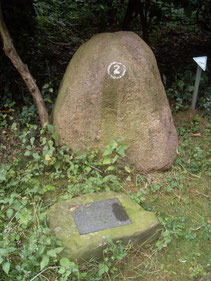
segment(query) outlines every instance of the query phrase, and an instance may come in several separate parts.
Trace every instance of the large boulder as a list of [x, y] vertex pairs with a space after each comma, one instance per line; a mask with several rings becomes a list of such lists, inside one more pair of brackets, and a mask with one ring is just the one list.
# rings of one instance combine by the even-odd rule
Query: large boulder
[[129, 147], [127, 151], [128, 160], [138, 171], [163, 170], [169, 168], [174, 159], [178, 142], [177, 136], [165, 91], [160, 76], [155, 58], [150, 48], [139, 36], [132, 32], [117, 32], [115, 33], [104, 33], [96, 35], [80, 47], [71, 60], [68, 66], [61, 84], [54, 110], [53, 120], [60, 144], [65, 144], [74, 149], [84, 149], [88, 146], [104, 150], [111, 140], [115, 140], [122, 136], [125, 138], [125, 142]]

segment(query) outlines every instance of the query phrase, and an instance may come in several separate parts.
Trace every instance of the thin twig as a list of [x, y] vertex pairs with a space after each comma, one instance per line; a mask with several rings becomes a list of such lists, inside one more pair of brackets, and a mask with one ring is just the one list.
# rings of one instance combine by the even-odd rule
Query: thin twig
[[177, 195], [173, 190], [173, 194], [179, 199], [179, 203], [181, 200], [181, 196]]
[[47, 277], [42, 274], [41, 275], [39, 275], [48, 281], [50, 281]]
[[12, 110], [1, 110], [1, 113], [12, 113], [14, 111]]
[[100, 173], [104, 173], [102, 171], [94, 166], [90, 165], [88, 165], [89, 167], [99, 172]]
[[55, 266], [53, 267], [49, 267], [43, 270], [31, 279], [29, 280], [31, 281], [35, 280], [35, 279], [41, 275], [43, 275], [41, 274], [48, 270], [60, 268], [60, 266]]
[[207, 198], [211, 198], [211, 196], [201, 193], [197, 191], [196, 190], [196, 194], [200, 195]]
[[196, 228], [197, 229], [191, 228], [192, 231], [197, 231], [204, 226], [202, 225]]
[[189, 174], [197, 178], [201, 179], [202, 177], [194, 174], [192, 173]]

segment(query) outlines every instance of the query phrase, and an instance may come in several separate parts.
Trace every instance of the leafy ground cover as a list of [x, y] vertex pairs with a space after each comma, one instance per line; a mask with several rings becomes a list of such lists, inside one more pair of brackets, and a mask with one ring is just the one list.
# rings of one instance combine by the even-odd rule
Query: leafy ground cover
[[[165, 21], [159, 26], [154, 26], [149, 43], [155, 55], [173, 112], [180, 141], [177, 157], [171, 170], [160, 173], [140, 174], [127, 166], [126, 147], [123, 140], [113, 140], [102, 155], [95, 151], [74, 154], [67, 148], [54, 145], [57, 138], [51, 125], [44, 131], [37, 126], [36, 111], [31, 99], [21, 79], [15, 71], [11, 71], [11, 64], [1, 51], [2, 70], [1, 87], [2, 97], [0, 101], [0, 280], [8, 281], [13, 280], [55, 280], [128, 280], [146, 281], [157, 280], [210, 280], [210, 232], [211, 232], [209, 179], [210, 175], [210, 123], [206, 116], [210, 113], [210, 76], [208, 71], [202, 72], [197, 106], [202, 112], [194, 113], [187, 110], [190, 106], [194, 84], [196, 67], [191, 57], [208, 55], [208, 70], [210, 66], [209, 56], [211, 51], [209, 32], [204, 33], [195, 25]], [[93, 260], [79, 265], [61, 257], [62, 245], [51, 236], [46, 221], [46, 210], [55, 202], [89, 192], [95, 192], [110, 190], [126, 193], [146, 210], [154, 211], [163, 225], [163, 230], [159, 240], [152, 245], [144, 244], [134, 248], [130, 245], [124, 246], [119, 242], [115, 244], [110, 240], [104, 254], [104, 260], [100, 262]], [[114, 25], [106, 23], [109, 17], [114, 17], [115, 13], [106, 13], [106, 9], [101, 5], [97, 14], [90, 8], [90, 4], [85, 6], [82, 2], [74, 5], [84, 6], [82, 10], [74, 9], [75, 17], [69, 17], [69, 11], [55, 1], [38, 1], [42, 4], [37, 15], [37, 24], [33, 23], [31, 15], [27, 24], [19, 20], [27, 17], [21, 15], [22, 10], [14, 9], [14, 14], [18, 19], [6, 20], [18, 51], [36, 78], [50, 112], [56, 96], [59, 84], [69, 60], [78, 47], [96, 32], [120, 30]], [[176, 9], [177, 16], [189, 23], [193, 22], [193, 18]], [[139, 24], [134, 23], [133, 30], [141, 35]], [[98, 19], [104, 20], [106, 25], [99, 30]], [[83, 24], [83, 28], [78, 28], [73, 21]], [[50, 2], [56, 9], [47, 9]], [[71, 36], [66, 36], [66, 32], [72, 32]], [[86, 20], [97, 16], [96, 20]], [[119, 7], [107, 6], [110, 9]], [[209, 14], [205, 8], [207, 18]]]
[[[62, 280], [195, 280], [210, 280], [210, 239], [211, 225], [209, 203], [211, 197], [209, 193], [209, 184], [210, 168], [209, 164], [210, 150], [210, 131], [211, 127], [208, 119], [199, 113], [188, 111], [178, 112], [175, 117], [175, 121], [180, 141], [177, 157], [171, 170], [160, 173], [139, 174], [127, 165], [126, 146], [123, 139], [113, 140], [102, 155], [95, 151], [88, 150], [87, 153], [73, 153], [66, 147], [56, 145], [57, 136], [50, 124], [45, 130], [40, 130], [34, 120], [34, 107], [24, 107], [21, 112], [15, 112], [14, 104], [8, 103], [8, 110], [0, 115], [1, 138], [0, 149], [0, 280]], [[159, 240], [151, 245], [146, 243], [135, 248], [131, 245], [124, 246], [119, 242], [115, 244], [110, 240], [104, 254], [104, 260], [99, 262], [94, 260], [78, 264], [59, 256], [63, 249], [62, 245], [51, 236], [46, 221], [46, 212], [50, 205], [58, 201], [90, 192], [107, 191], [125, 192], [135, 201], [139, 203], [144, 209], [155, 212], [164, 227]]]

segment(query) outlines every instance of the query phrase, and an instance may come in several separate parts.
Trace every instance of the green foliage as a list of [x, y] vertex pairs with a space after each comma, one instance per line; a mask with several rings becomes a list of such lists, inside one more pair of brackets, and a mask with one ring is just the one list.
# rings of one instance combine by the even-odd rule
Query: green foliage
[[155, 0], [151, 1], [135, 0], [137, 1], [103, 0], [88, 0], [72, 1], [71, 2], [65, 0], [57, 1], [50, 0], [46, 1], [40, 0], [34, 0], [34, 5], [39, 29], [47, 34], [50, 39], [66, 42], [70, 37], [73, 44], [77, 44], [82, 41], [81, 36], [81, 31], [84, 36], [98, 32], [110, 30], [111, 27], [115, 28], [117, 24], [119, 27], [123, 25], [123, 29], [128, 30], [130, 24], [134, 29], [141, 29], [143, 32], [144, 39], [148, 40], [149, 35], [152, 31], [162, 27], [182, 26], [186, 23], [195, 25], [197, 22], [203, 30], [209, 29], [209, 16], [211, 12], [209, 6], [208, 1], [205, 1], [203, 5], [198, 3], [195, 1], [180, 1], [176, 0], [168, 1], [161, 1]]
[[[49, 230], [46, 224], [46, 211], [49, 205], [48, 195], [52, 197], [51, 204], [60, 198], [69, 198], [80, 194], [105, 190], [120, 190], [121, 186], [120, 181], [121, 170], [118, 170], [118, 163], [125, 154], [127, 146], [119, 144], [121, 140], [111, 142], [101, 157], [98, 151], [88, 151], [84, 153], [72, 153], [68, 147], [55, 145], [58, 139], [58, 137], [52, 125], [48, 124], [46, 128], [39, 131], [38, 126], [28, 123], [30, 116], [25, 115], [26, 109], [24, 108], [20, 116], [26, 123], [24, 128], [21, 127], [21, 123], [15, 122], [11, 124], [10, 129], [19, 147], [14, 152], [12, 161], [7, 161], [7, 164], [0, 164], [0, 182], [1, 186], [0, 193], [0, 260], [1, 268], [8, 277], [4, 277], [4, 280], [29, 280], [36, 271], [42, 270], [56, 263], [58, 267], [59, 280], [68, 280], [69, 276], [79, 276], [79, 270], [77, 265], [64, 258], [59, 259], [59, 255], [64, 248], [50, 236]], [[59, 182], [64, 178], [66, 183], [62, 189], [58, 190], [55, 182]], [[82, 279], [86, 275], [83, 271], [80, 275]], [[7, 126], [3, 122], [2, 127]], [[55, 196], [59, 192], [60, 197]], [[49, 178], [46, 182], [45, 178]]]
[[[180, 146], [178, 150], [179, 155], [174, 163], [179, 165], [185, 169], [186, 173], [189, 172], [195, 174], [199, 174], [210, 171], [209, 170], [209, 165], [208, 167], [207, 162], [210, 156], [210, 149], [205, 152], [204, 145], [205, 143], [209, 143], [209, 139], [204, 143], [203, 139], [199, 138], [199, 142], [196, 146], [190, 145], [190, 143], [194, 137], [195, 138], [194, 134], [198, 134], [200, 138], [200, 130], [199, 122], [200, 120], [196, 117], [190, 122], [184, 125], [182, 125], [178, 131], [179, 135], [182, 135], [184, 140], [183, 141]], [[208, 134], [210, 131], [210, 125], [208, 124], [206, 130]]]
[[183, 23], [194, 23], [199, 25], [201, 30], [205, 32], [210, 32], [210, 23], [211, 25], [210, 19], [211, 11], [210, 4], [209, 0], [202, 1], [188, 0], [185, 1], [181, 0], [174, 0], [173, 2], [176, 9], [181, 8], [183, 11], [183, 17], [180, 19], [183, 20]]
[[[109, 241], [104, 253], [104, 259], [100, 262], [93, 261], [79, 265], [61, 256], [63, 249], [62, 244], [51, 236], [46, 221], [46, 212], [50, 205], [58, 200], [67, 199], [85, 193], [102, 191], [106, 190], [123, 191], [127, 188], [129, 196], [147, 210], [156, 212], [163, 226], [163, 231], [160, 238], [150, 250], [153, 255], [159, 255], [158, 260], [167, 259], [163, 261], [165, 268], [169, 266], [168, 258], [174, 256], [177, 247], [181, 254], [175, 263], [183, 265], [189, 271], [184, 274], [191, 278], [207, 277], [207, 262], [200, 261], [200, 256], [207, 249], [201, 249], [201, 243], [208, 243], [211, 230], [205, 206], [206, 194], [206, 184], [201, 181], [209, 176], [209, 169], [207, 162], [210, 153], [208, 149], [209, 143], [210, 126], [208, 122], [204, 123], [204, 118], [197, 116], [193, 117], [187, 122], [180, 122], [178, 129], [180, 144], [176, 161], [171, 171], [160, 174], [156, 178], [154, 174], [138, 174], [125, 164], [123, 160], [127, 151], [127, 147], [122, 138], [111, 141], [102, 154], [89, 149], [85, 152], [72, 152], [68, 147], [56, 145], [58, 137], [52, 125], [48, 125], [45, 129], [39, 130], [38, 126], [32, 123], [33, 117], [31, 109], [24, 107], [22, 112], [14, 118], [13, 111], [4, 115], [5, 123], [0, 124], [2, 143], [0, 149], [1, 160], [0, 169], [0, 279], [7, 281], [12, 280], [30, 280], [38, 274], [43, 274], [53, 280], [108, 280], [120, 280], [123, 276], [122, 268], [126, 267], [128, 251], [121, 243]], [[190, 257], [185, 252], [186, 247], [197, 249]], [[138, 278], [146, 273], [150, 275], [150, 269], [140, 270]], [[129, 258], [129, 266], [135, 258], [136, 254]], [[200, 193], [193, 198], [194, 189]], [[165, 254], [172, 249], [172, 254]], [[150, 264], [156, 263], [155, 258]], [[207, 260], [205, 256], [201, 258]]]
[[161, 240], [160, 238], [158, 242], [155, 243], [159, 251], [160, 250], [163, 248], [167, 247], [167, 246], [172, 240], [172, 239], [181, 237], [183, 236], [183, 232], [185, 227], [184, 222], [185, 224], [185, 217], [181, 217], [176, 220], [169, 218], [168, 217], [164, 219], [161, 217], [160, 216], [160, 220], [165, 229], [161, 234]]
[[116, 243], [113, 242], [111, 238], [107, 242], [108, 244], [106, 248], [103, 253], [104, 255], [104, 260], [103, 262], [98, 264], [98, 273], [99, 277], [108, 276], [109, 276], [109, 274], [113, 274], [118, 271], [117, 270], [116, 263], [122, 260], [126, 255], [126, 247], [122, 245], [121, 241], [116, 241]]
[[57, 1], [50, 0], [46, 1], [40, 0], [35, 0], [34, 5], [40, 30], [45, 32], [48, 36], [51, 39], [59, 41], [66, 42], [68, 38], [71, 38], [71, 43], [76, 45], [82, 41], [81, 35], [86, 36], [93, 33], [93, 31], [98, 32], [103, 28], [105, 28], [111, 20], [116, 22], [118, 21], [118, 17], [121, 13], [121, 11], [115, 12], [117, 8], [121, 10], [122, 6], [119, 0], [111, 1], [113, 0], [99, 0], [101, 1], [93, 0], [88, 0], [72, 1], [70, 2], [65, 0]]
[[[175, 78], [175, 81], [172, 83], [171, 87], [167, 89], [167, 95], [170, 100], [174, 100], [175, 102], [174, 107], [175, 111], [177, 111], [187, 109], [191, 107], [191, 103], [194, 89], [195, 77], [195, 75], [194, 70], [186, 70], [185, 72], [177, 74]], [[208, 74], [203, 72], [200, 81], [199, 93], [197, 101], [197, 107], [203, 110], [204, 114], [210, 114], [210, 109], [211, 99], [210, 101], [211, 93], [211, 87], [208, 86]]]

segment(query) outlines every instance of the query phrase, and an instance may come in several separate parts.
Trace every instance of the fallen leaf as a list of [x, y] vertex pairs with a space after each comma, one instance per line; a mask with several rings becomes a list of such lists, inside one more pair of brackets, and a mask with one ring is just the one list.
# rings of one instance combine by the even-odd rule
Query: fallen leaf
[[137, 257], [138, 260], [142, 260], [143, 258], [140, 256]]
[[73, 206], [75, 207], [71, 207], [70, 210], [70, 211], [74, 211], [80, 207], [76, 206]]
[[45, 155], [45, 160], [48, 161], [52, 160], [51, 159], [51, 156], [48, 154]]
[[148, 257], [146, 258], [151, 258], [152, 256], [152, 255], [144, 253], [143, 256]]
[[188, 262], [186, 261], [188, 260], [184, 260], [181, 258], [180, 257], [179, 262], [184, 263]]

